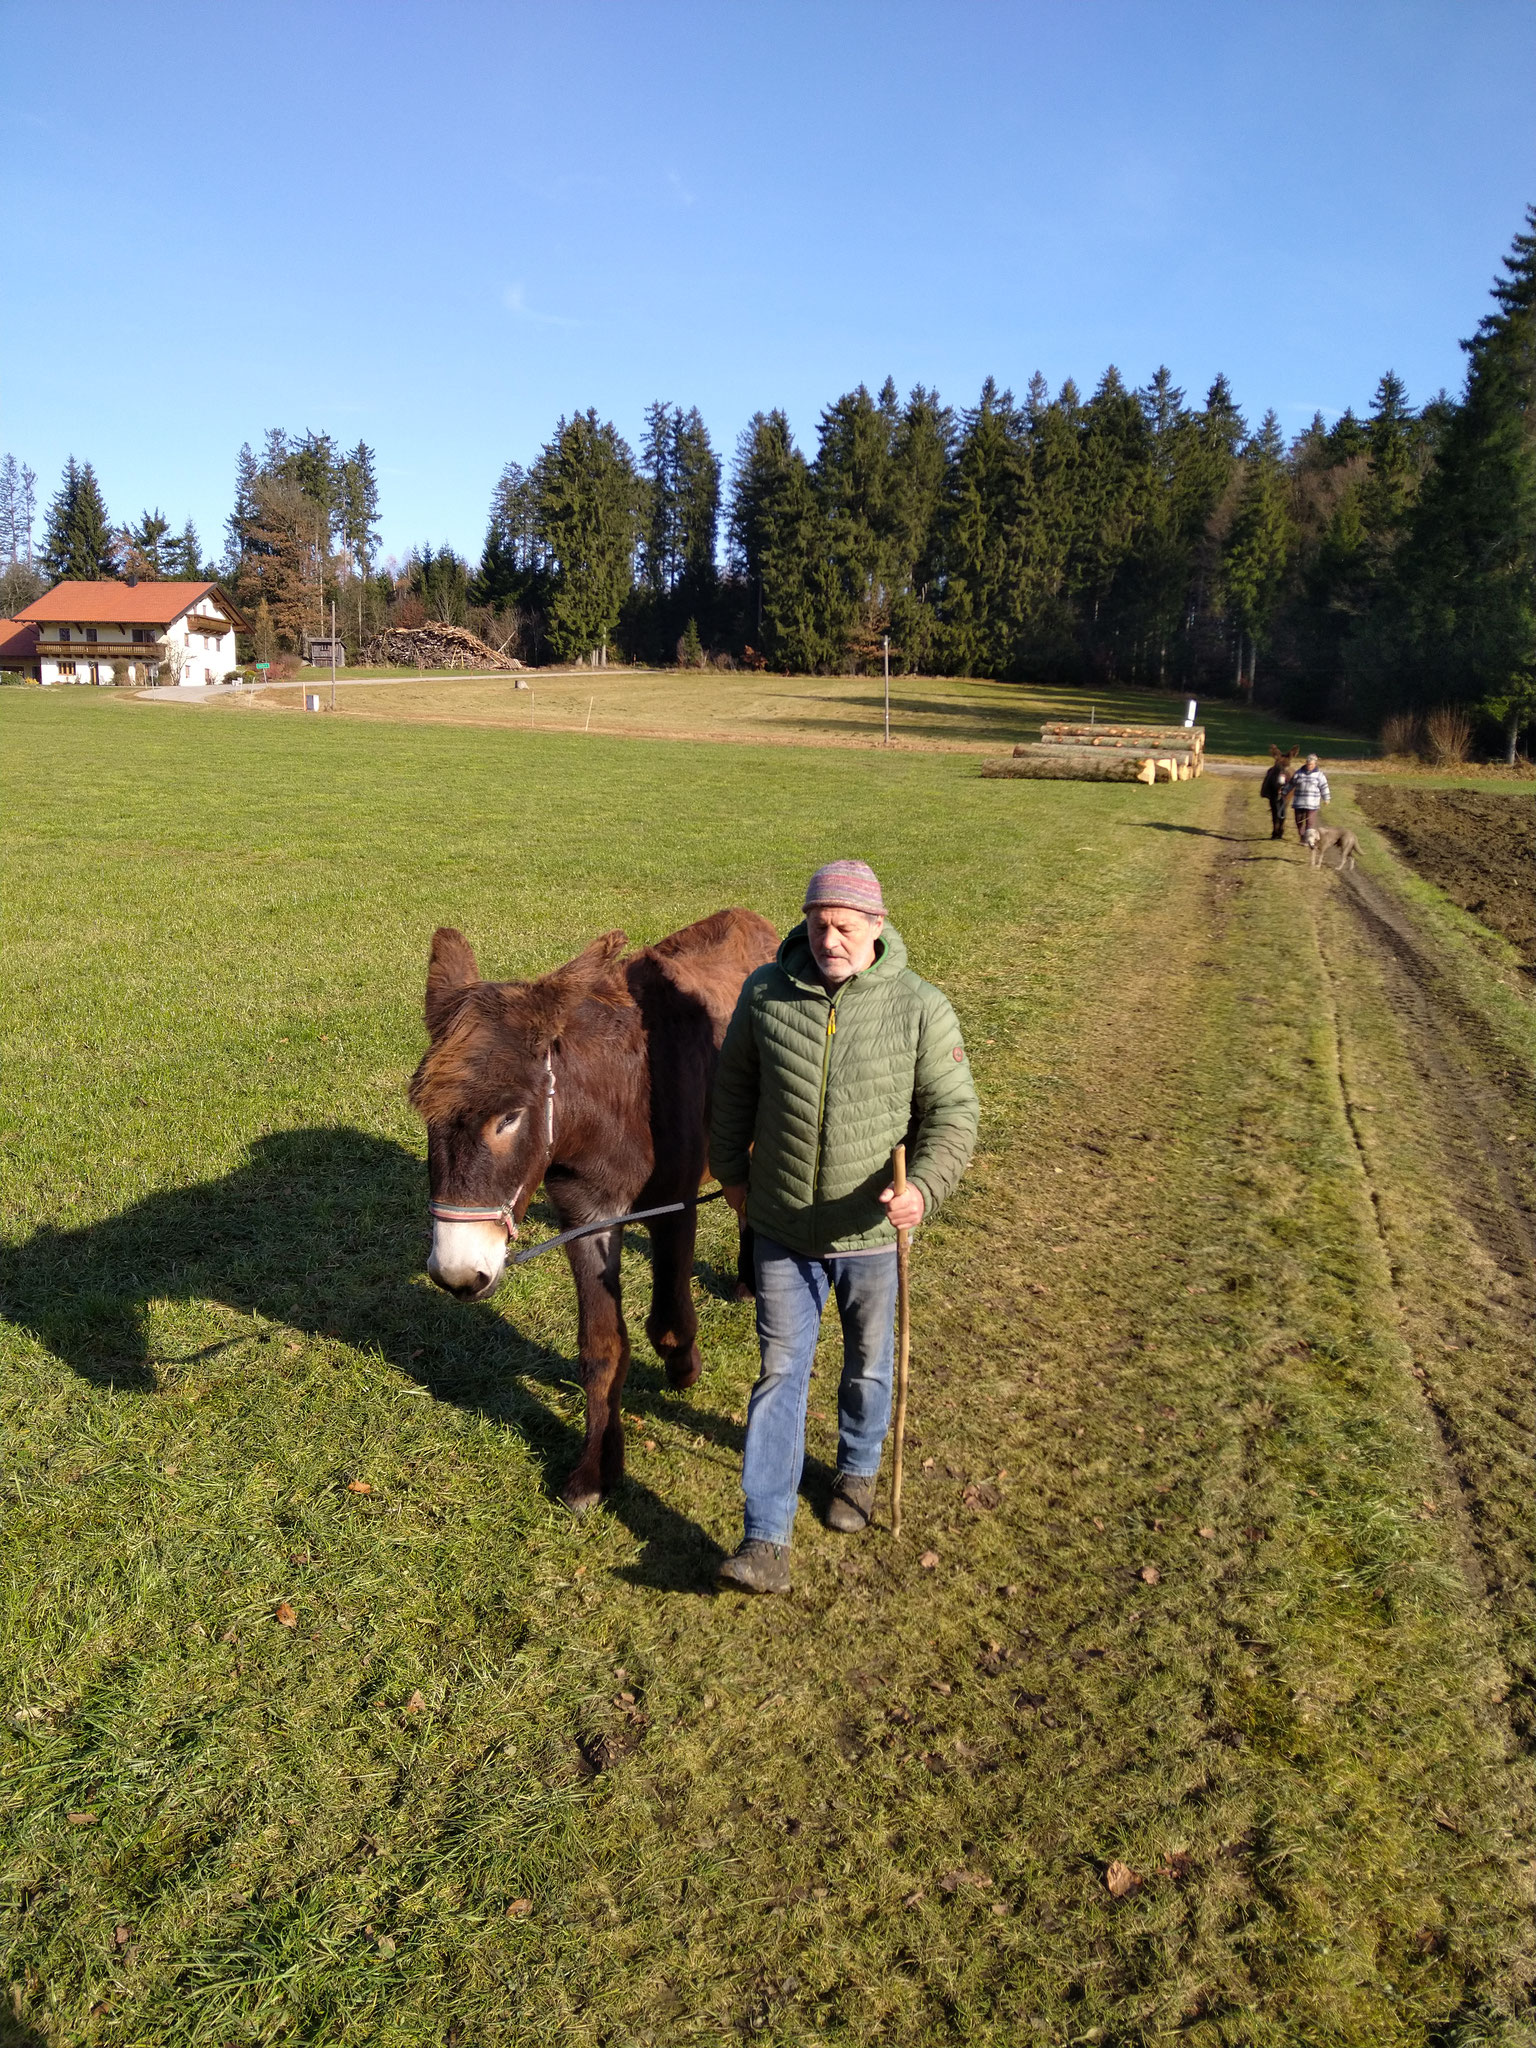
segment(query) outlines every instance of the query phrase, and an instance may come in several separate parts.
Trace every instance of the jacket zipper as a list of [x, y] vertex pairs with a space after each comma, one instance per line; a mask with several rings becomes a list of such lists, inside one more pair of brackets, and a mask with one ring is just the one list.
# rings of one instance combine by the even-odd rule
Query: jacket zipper
[[813, 1165], [812, 1191], [813, 1209], [819, 1201], [819, 1176], [831, 1047], [836, 1028], [836, 996], [829, 997], [829, 1017], [825, 1037], [819, 1099], [816, 1144]]

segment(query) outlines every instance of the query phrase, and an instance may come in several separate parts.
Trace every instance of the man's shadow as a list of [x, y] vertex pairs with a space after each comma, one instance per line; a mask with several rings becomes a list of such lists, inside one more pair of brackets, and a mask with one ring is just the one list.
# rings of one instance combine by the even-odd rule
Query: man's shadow
[[[530, 1337], [489, 1304], [457, 1304], [423, 1282], [426, 1184], [423, 1163], [395, 1142], [353, 1129], [303, 1128], [264, 1136], [251, 1146], [246, 1163], [221, 1179], [155, 1194], [102, 1222], [67, 1231], [42, 1229], [20, 1245], [0, 1247], [0, 1312], [91, 1384], [149, 1398], [169, 1374], [241, 1343], [264, 1349], [260, 1336], [237, 1335], [192, 1353], [153, 1354], [147, 1305], [165, 1299], [206, 1300], [372, 1353], [440, 1398], [518, 1431], [539, 1462], [545, 1488], [555, 1494], [580, 1455], [581, 1437], [533, 1389], [578, 1383], [577, 1363]], [[647, 1549], [628, 1577], [673, 1591], [696, 1589], [708, 1581], [721, 1551], [702, 1529], [630, 1475], [608, 1505]], [[670, 1394], [659, 1362], [638, 1355], [625, 1390], [626, 1406], [669, 1418], [720, 1446], [740, 1451], [741, 1429]]]

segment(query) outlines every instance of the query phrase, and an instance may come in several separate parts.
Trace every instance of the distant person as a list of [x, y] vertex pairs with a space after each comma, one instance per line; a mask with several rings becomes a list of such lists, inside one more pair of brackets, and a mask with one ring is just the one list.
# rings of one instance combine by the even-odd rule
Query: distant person
[[[848, 1535], [868, 1527], [891, 1413], [898, 1230], [916, 1228], [961, 1180], [974, 1148], [980, 1111], [957, 1019], [945, 995], [910, 969], [902, 939], [886, 922], [880, 880], [862, 861], [840, 860], [818, 869], [806, 887], [804, 920], [789, 931], [774, 961], [747, 977], [725, 1037], [713, 1086], [710, 1160], [730, 1205], [754, 1232], [757, 1325], [762, 1367], [749, 1404], [743, 1457], [744, 1541], [718, 1572], [722, 1589], [783, 1594], [790, 1590], [789, 1548], [804, 1460], [809, 1382], [827, 1295], [836, 1297], [843, 1339], [837, 1470], [827, 1524]], [[892, 1153], [902, 1143], [908, 1146], [907, 1186], [899, 1196], [891, 1182]]]
[[1307, 832], [1318, 823], [1319, 808], [1331, 801], [1327, 776], [1321, 771], [1316, 753], [1308, 753], [1303, 767], [1292, 779], [1291, 798], [1298, 838], [1305, 845]]
[[1283, 840], [1285, 833], [1285, 819], [1291, 781], [1291, 754], [1283, 755], [1273, 748], [1274, 759], [1261, 784], [1260, 794], [1269, 804], [1271, 811], [1273, 840]]

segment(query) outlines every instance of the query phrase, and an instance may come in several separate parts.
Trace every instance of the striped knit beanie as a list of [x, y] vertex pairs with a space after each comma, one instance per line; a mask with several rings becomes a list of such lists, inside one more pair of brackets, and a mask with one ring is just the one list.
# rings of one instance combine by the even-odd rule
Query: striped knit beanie
[[803, 907], [807, 911], [815, 907], [842, 907], [856, 910], [872, 917], [883, 917], [885, 909], [880, 882], [871, 867], [858, 860], [838, 860], [824, 865], [815, 872], [807, 885]]

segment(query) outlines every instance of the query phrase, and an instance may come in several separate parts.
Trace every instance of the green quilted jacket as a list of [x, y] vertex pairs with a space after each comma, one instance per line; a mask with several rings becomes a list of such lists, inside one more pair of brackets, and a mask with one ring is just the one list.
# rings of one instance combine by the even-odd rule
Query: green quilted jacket
[[748, 1184], [747, 1220], [754, 1230], [803, 1255], [817, 1256], [894, 1244], [895, 1234], [877, 1197], [889, 1183], [892, 1149], [906, 1141], [909, 1179], [920, 1186], [928, 1215], [955, 1188], [969, 1163], [978, 1128], [979, 1107], [957, 1020], [947, 997], [906, 966], [906, 949], [897, 931], [886, 925], [872, 965], [830, 994], [817, 975], [804, 922], [787, 935], [774, 962], [755, 971], [744, 984], [723, 1044], [711, 1098], [711, 1168], [722, 1184]]

